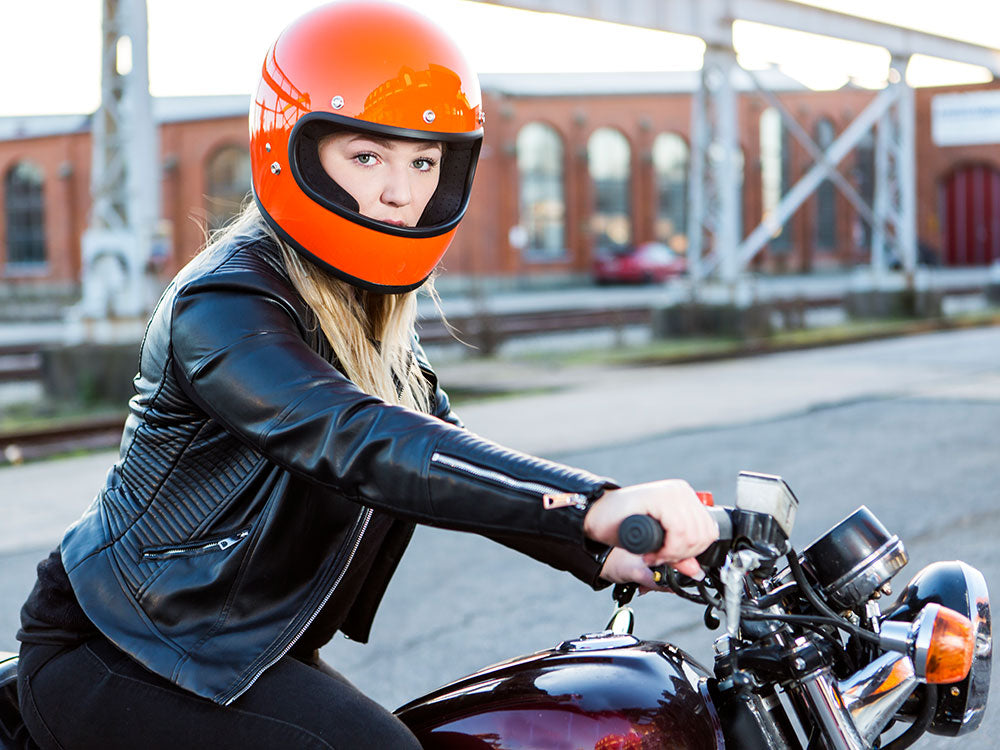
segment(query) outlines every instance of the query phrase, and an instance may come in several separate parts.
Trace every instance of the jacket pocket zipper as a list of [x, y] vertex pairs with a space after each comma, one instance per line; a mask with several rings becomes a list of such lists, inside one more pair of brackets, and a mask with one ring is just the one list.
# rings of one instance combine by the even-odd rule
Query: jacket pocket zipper
[[481, 467], [458, 458], [434, 452], [431, 458], [431, 462], [464, 474], [524, 493], [540, 496], [545, 510], [572, 506], [584, 511], [588, 506], [587, 497], [581, 493], [567, 492], [543, 484], [518, 479], [498, 471]]
[[229, 705], [255, 684], [262, 674], [285, 655], [306, 631], [328, 602], [346, 574], [348, 568], [355, 556], [374, 512], [373, 508], [366, 508], [361, 511], [355, 524], [355, 528], [361, 528], [353, 538], [347, 558], [319, 606], [314, 609], [311, 615], [286, 645], [245, 683], [236, 690], [229, 693], [223, 700], [223, 705]]
[[225, 537], [166, 546], [148, 547], [143, 550], [141, 556], [145, 559], [167, 559], [177, 557], [191, 556], [213, 552], [226, 550], [241, 541], [249, 535], [251, 529], [247, 528]]

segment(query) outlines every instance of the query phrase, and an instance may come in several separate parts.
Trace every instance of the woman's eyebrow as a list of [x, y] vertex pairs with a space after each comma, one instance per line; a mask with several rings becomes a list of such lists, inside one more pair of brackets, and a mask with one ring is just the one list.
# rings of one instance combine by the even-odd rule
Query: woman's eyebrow
[[383, 147], [388, 148], [392, 147], [391, 141], [388, 139], [370, 135], [362, 134], [356, 134], [351, 137], [348, 142], [352, 144], [358, 141], [368, 141]]
[[[384, 148], [391, 149], [395, 149], [396, 140], [372, 135], [361, 134], [357, 134], [350, 139], [349, 143], [353, 143], [359, 140], [364, 140], [372, 142]], [[421, 148], [433, 148], [439, 151], [443, 150], [440, 143], [436, 141], [414, 141], [413, 143]]]

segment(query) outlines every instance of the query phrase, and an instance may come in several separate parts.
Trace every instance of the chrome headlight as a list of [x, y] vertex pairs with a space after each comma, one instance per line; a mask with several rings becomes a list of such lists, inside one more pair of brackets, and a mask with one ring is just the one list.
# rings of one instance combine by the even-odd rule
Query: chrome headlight
[[960, 682], [939, 687], [936, 713], [928, 731], [940, 735], [958, 736], [975, 730], [982, 722], [989, 690], [992, 648], [991, 619], [989, 597], [985, 579], [979, 570], [961, 561], [936, 562], [921, 570], [902, 591], [899, 600], [885, 615], [885, 620], [912, 622], [927, 604], [936, 603], [959, 612], [971, 620], [975, 639], [972, 665], [967, 677]]

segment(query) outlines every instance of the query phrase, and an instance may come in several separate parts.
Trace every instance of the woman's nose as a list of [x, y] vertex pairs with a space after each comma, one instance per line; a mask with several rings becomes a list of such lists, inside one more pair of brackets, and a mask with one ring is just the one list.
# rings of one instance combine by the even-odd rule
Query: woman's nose
[[389, 171], [383, 188], [382, 195], [382, 200], [385, 204], [398, 207], [407, 205], [411, 200], [412, 196], [410, 188], [409, 177], [404, 170], [394, 170]]

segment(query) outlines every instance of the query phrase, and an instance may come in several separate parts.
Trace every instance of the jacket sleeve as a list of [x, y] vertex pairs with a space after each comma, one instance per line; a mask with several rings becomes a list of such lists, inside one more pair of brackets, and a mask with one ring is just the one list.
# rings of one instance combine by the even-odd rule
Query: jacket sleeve
[[[598, 591], [611, 584], [599, 576], [611, 547], [588, 540], [583, 545], [507, 534], [490, 533], [489, 537], [493, 540], [559, 570], [568, 572]], [[433, 415], [459, 427], [465, 427], [459, 417], [451, 410], [448, 395], [441, 387], [437, 375], [433, 370], [417, 337], [412, 345], [417, 362], [428, 381], [433, 394]]]
[[171, 328], [172, 367], [184, 390], [207, 414], [269, 459], [292, 472], [333, 488], [357, 501], [417, 522], [479, 533], [511, 533], [584, 544], [582, 524], [587, 505], [615, 484], [608, 479], [501, 447], [438, 418], [384, 402], [365, 393], [308, 346], [288, 298], [260, 282], [253, 273], [235, 272], [209, 274], [181, 289], [174, 300]]

